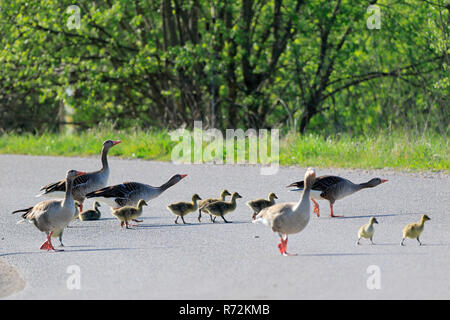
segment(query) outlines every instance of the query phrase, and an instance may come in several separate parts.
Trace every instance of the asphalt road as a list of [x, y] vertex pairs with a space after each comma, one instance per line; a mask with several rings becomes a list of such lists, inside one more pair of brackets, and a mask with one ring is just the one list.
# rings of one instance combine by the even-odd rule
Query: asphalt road
[[[116, 299], [397, 299], [450, 299], [450, 217], [448, 212], [450, 195], [450, 178], [443, 174], [411, 174], [386, 171], [341, 170], [316, 168], [317, 174], [338, 174], [357, 182], [364, 182], [377, 175], [390, 181], [370, 190], [364, 190], [336, 203], [335, 214], [344, 214], [345, 218], [329, 218], [328, 202], [320, 201], [322, 217], [312, 216], [309, 224], [303, 232], [289, 238], [288, 251], [298, 253], [296, 257], [282, 257], [277, 249], [278, 237], [265, 226], [251, 224], [251, 213], [244, 201], [265, 196], [271, 191], [275, 192], [281, 201], [296, 201], [300, 194], [288, 191], [286, 185], [304, 176], [305, 168], [282, 167], [276, 175], [262, 176], [257, 166], [179, 165], [157, 162], [111, 159], [110, 185], [129, 180], [159, 185], [176, 173], [188, 173], [188, 177], [151, 202], [144, 212], [142, 225], [134, 230], [121, 229], [117, 220], [110, 215], [109, 209], [102, 206], [102, 220], [87, 222], [76, 221], [64, 234], [65, 252], [42, 252], [38, 249], [46, 237], [31, 224], [15, 224], [20, 219], [10, 211], [33, 205], [40, 200], [34, 197], [42, 185], [63, 177], [67, 169], [94, 170], [100, 166], [99, 159], [16, 156], [7, 155], [0, 158], [0, 277], [4, 277], [5, 265], [18, 271], [17, 281], [25, 280], [24, 289], [7, 297], [14, 299]], [[174, 216], [165, 208], [168, 203], [190, 199], [193, 193], [199, 193], [201, 197], [216, 197], [222, 188], [241, 193], [236, 211], [227, 216], [233, 223], [210, 223], [206, 216], [199, 224], [195, 213], [185, 217], [189, 225], [174, 225]], [[420, 247], [415, 240], [407, 240], [405, 248], [400, 246], [402, 226], [418, 220], [424, 212], [431, 217], [421, 238], [424, 245]], [[367, 222], [371, 215], [379, 220], [374, 237], [375, 245], [356, 245], [358, 228]]]

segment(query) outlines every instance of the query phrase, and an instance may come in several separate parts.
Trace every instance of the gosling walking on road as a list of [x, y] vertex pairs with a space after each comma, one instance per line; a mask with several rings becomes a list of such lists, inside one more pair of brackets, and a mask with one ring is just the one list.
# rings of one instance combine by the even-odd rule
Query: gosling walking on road
[[403, 230], [403, 238], [400, 245], [404, 246], [404, 240], [407, 238], [416, 239], [419, 243], [419, 245], [422, 245], [419, 238], [423, 231], [425, 222], [431, 220], [428, 216], [424, 214], [421, 218], [419, 222], [408, 224]]
[[[129, 229], [129, 222], [130, 220], [137, 221], [136, 219], [142, 215], [143, 210], [143, 206], [147, 206], [146, 200], [140, 199], [136, 207], [130, 206], [126, 206], [116, 209], [112, 210], [112, 214], [120, 221], [121, 221], [121, 226], [122, 228], [124, 224], [126, 225], [126, 229]], [[134, 225], [132, 226], [136, 226], [138, 225]]]
[[366, 224], [360, 227], [360, 228], [358, 231], [358, 238], [357, 245], [360, 245], [360, 242], [361, 238], [370, 239], [372, 245], [374, 244], [373, 241], [373, 236], [375, 231], [374, 226], [374, 224], [378, 224], [378, 222], [376, 218], [375, 217], [371, 217], [368, 224]]
[[175, 224], [178, 224], [178, 218], [181, 217], [183, 224], [187, 224], [184, 219], [184, 216], [188, 214], [189, 213], [196, 211], [198, 208], [198, 200], [202, 200], [198, 194], [194, 194], [192, 197], [192, 202], [178, 202], [167, 206], [167, 207], [171, 212], [177, 216], [176, 221], [175, 219]]

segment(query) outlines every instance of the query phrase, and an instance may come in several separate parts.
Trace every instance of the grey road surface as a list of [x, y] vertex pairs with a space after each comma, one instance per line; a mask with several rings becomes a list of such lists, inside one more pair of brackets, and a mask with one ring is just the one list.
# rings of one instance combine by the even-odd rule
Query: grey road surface
[[[196, 165], [177, 165], [157, 162], [111, 159], [110, 185], [130, 180], [160, 185], [175, 173], [187, 173], [188, 177], [149, 204], [145, 209], [141, 226], [132, 230], [121, 229], [117, 220], [110, 215], [108, 207], [102, 206], [102, 220], [87, 222], [76, 221], [64, 234], [65, 252], [42, 252], [38, 249], [46, 237], [31, 224], [16, 224], [20, 217], [10, 214], [14, 210], [33, 205], [41, 199], [34, 198], [41, 185], [60, 179], [68, 169], [95, 170], [101, 165], [98, 158], [64, 158], [3, 155], [0, 160], [0, 273], [15, 268], [19, 276], [16, 288], [23, 289], [6, 297], [12, 299], [219, 299], [444, 299], [450, 299], [450, 211], [450, 180], [448, 175], [436, 173], [422, 174], [397, 173], [389, 170], [370, 171], [356, 170], [316, 169], [317, 174], [338, 174], [359, 183], [376, 176], [390, 181], [371, 190], [364, 190], [336, 203], [335, 214], [344, 214], [345, 218], [329, 218], [328, 202], [320, 201], [322, 217], [313, 215], [305, 231], [289, 238], [288, 251], [298, 253], [296, 257], [282, 257], [277, 249], [278, 237], [265, 226], [251, 224], [251, 213], [245, 202], [275, 192], [281, 202], [298, 200], [300, 194], [288, 191], [286, 185], [303, 177], [306, 168], [282, 167], [276, 175], [262, 176], [256, 166]], [[236, 211], [226, 217], [234, 223], [226, 224], [220, 219], [213, 225], [206, 216], [199, 224], [195, 213], [186, 216], [187, 225], [174, 225], [175, 217], [165, 208], [169, 203], [190, 199], [194, 192], [203, 197], [216, 197], [222, 188], [241, 193]], [[402, 226], [418, 220], [424, 212], [431, 217], [421, 238], [424, 245], [420, 247], [415, 240], [407, 240], [405, 248], [400, 246]], [[364, 241], [361, 246], [356, 245], [358, 227], [368, 222], [370, 215], [378, 218], [373, 246]]]

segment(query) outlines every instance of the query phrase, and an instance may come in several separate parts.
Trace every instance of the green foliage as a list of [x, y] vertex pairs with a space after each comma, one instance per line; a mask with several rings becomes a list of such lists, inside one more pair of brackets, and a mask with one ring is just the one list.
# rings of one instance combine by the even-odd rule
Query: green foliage
[[[57, 131], [66, 122], [72, 122], [81, 131], [109, 120], [117, 128], [174, 128], [193, 125], [193, 120], [202, 120], [211, 128], [213, 117], [217, 128], [256, 128], [285, 126], [301, 132], [365, 134], [391, 128], [413, 130], [417, 135], [429, 130], [447, 136], [449, 127], [449, 58], [448, 54], [449, 6], [442, 0], [375, 1], [381, 10], [381, 29], [369, 30], [366, 25], [368, 1], [332, 0], [307, 1], [297, 0], [195, 0], [77, 1], [81, 14], [80, 29], [69, 29], [67, 23], [70, 17], [67, 9], [74, 1], [38, 0], [0, 0], [0, 130], [23, 132]], [[70, 118], [65, 109], [74, 111]], [[74, 92], [71, 96], [67, 94], [68, 87]], [[212, 100], [215, 106], [214, 115], [211, 108]]]

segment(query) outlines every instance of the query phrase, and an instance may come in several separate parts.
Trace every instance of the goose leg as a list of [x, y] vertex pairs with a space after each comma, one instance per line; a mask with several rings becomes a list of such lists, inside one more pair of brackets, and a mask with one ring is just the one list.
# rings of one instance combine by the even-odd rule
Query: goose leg
[[201, 209], [199, 209], [198, 223], [199, 222], [201, 222]]
[[314, 204], [314, 208], [313, 210], [315, 214], [316, 212], [317, 217], [320, 217], [319, 209], [319, 205], [311, 196], [311, 199]]
[[403, 238], [400, 244], [402, 246], [404, 246], [404, 242], [405, 238]]
[[417, 237], [417, 241], [418, 241], [420, 246], [422, 246], [422, 244], [419, 238], [420, 237]]
[[62, 241], [62, 233], [63, 235], [62, 231], [60, 235], [59, 234], [60, 247], [64, 247], [64, 245]]
[[210, 218], [213, 223], [215, 223], [216, 217], [212, 217], [212, 215], [210, 215]]
[[338, 217], [343, 217], [343, 215], [339, 215], [339, 216], [338, 215], [334, 215], [333, 210], [333, 203], [330, 202], [330, 217]]
[[372, 236], [370, 239], [372, 245], [374, 245], [373, 238]]
[[[131, 219], [133, 221], [139, 223], [143, 222], [143, 220]], [[137, 227], [140, 225], [136, 224], [130, 224], [130, 222], [128, 225], [133, 227]]]
[[47, 233], [47, 241], [43, 243], [43, 244], [40, 248], [41, 250], [45, 250], [49, 251], [51, 250], [56, 252], [57, 251], [65, 251], [63, 250], [56, 250], [53, 246], [51, 242], [51, 237], [53, 233], [54, 232], [49, 232], [51, 233]]
[[287, 246], [288, 238], [287, 234], [285, 239], [283, 239], [283, 235], [281, 235], [280, 238], [280, 244], [278, 246], [282, 255], [285, 256], [296, 256], [297, 254], [288, 253], [287, 250]]
[[175, 221], [175, 224], [178, 224], [178, 220], [179, 216], [178, 215]]
[[221, 216], [225, 223], [231, 223], [231, 221], [227, 221], [222, 214]]
[[183, 224], [188, 224], [190, 223], [186, 223], [183, 216], [181, 216], [181, 218], [183, 222]]
[[360, 239], [362, 238], [358, 238], [358, 240], [356, 244], [359, 245], [360, 245]]

